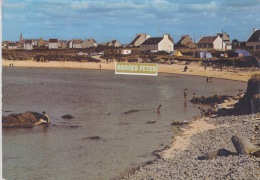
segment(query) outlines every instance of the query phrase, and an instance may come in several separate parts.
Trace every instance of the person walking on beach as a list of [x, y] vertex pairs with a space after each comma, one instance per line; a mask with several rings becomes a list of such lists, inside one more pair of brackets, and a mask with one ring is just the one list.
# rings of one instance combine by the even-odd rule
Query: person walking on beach
[[184, 92], [184, 97], [186, 100], [187, 96], [187, 89], [185, 89]]
[[99, 64], [99, 67], [101, 71], [101, 64]]

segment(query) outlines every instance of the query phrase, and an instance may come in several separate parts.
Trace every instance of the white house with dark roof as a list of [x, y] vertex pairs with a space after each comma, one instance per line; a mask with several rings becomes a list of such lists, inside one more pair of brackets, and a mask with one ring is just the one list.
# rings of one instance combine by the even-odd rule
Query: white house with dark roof
[[220, 50], [224, 49], [225, 45], [223, 44], [222, 46], [222, 40], [219, 35], [215, 36], [211, 36], [203, 37], [203, 36], [199, 39], [197, 43], [197, 47], [201, 49], [213, 49]]
[[58, 49], [59, 48], [59, 44], [58, 39], [49, 39], [49, 49]]
[[82, 44], [82, 48], [96, 47], [98, 46], [97, 42], [93, 39], [87, 39], [83, 41]]
[[33, 48], [33, 41], [30, 39], [25, 39], [24, 42], [24, 49], [27, 50], [32, 50]]
[[149, 51], [154, 52], [161, 51], [172, 52], [174, 49], [174, 44], [173, 40], [169, 34], [166, 34], [162, 37], [151, 37], [145, 40], [140, 46], [140, 51]]
[[8, 44], [7, 42], [7, 49], [12, 50], [17, 49], [17, 44], [13, 42], [9, 42]]
[[253, 32], [246, 42], [246, 46], [247, 48], [255, 51], [256, 50], [260, 50], [260, 30], [256, 29], [253, 29]]
[[137, 34], [135, 38], [129, 45], [134, 46], [140, 46], [146, 39], [150, 38], [150, 35], [146, 34]]

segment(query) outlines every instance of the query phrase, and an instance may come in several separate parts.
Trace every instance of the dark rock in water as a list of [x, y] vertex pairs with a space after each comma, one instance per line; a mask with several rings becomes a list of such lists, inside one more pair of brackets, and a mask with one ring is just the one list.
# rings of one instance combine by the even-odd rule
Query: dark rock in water
[[177, 126], [185, 125], [188, 125], [190, 123], [187, 121], [175, 121], [171, 124]]
[[16, 127], [29, 128], [34, 127], [40, 120], [44, 120], [46, 122], [48, 119], [46, 115], [44, 114], [39, 113], [35, 112], [27, 112], [23, 113], [19, 113], [19, 114], [14, 113], [7, 116], [2, 116], [2, 124], [3, 128], [9, 128]]
[[61, 118], [66, 119], [70, 119], [74, 118], [72, 115], [68, 114], [61, 116]]
[[127, 114], [134, 113], [142, 110], [137, 110], [133, 109], [135, 110], [131, 110], [123, 113]]
[[196, 104], [210, 104], [219, 103], [223, 103], [224, 101], [225, 100], [226, 100], [232, 96], [222, 95], [223, 96], [218, 95], [214, 95], [214, 96], [207, 97], [203, 96], [199, 97], [194, 97], [189, 101]]
[[94, 140], [100, 140], [102, 138], [99, 136], [90, 136], [92, 137], [88, 137], [87, 139]]
[[78, 128], [82, 126], [80, 126], [68, 126], [71, 128]]
[[199, 160], [207, 160], [214, 159], [218, 157], [224, 156], [225, 157], [232, 155], [236, 155], [236, 153], [235, 153], [223, 148], [217, 150], [211, 151], [207, 153], [203, 156], [198, 157]]

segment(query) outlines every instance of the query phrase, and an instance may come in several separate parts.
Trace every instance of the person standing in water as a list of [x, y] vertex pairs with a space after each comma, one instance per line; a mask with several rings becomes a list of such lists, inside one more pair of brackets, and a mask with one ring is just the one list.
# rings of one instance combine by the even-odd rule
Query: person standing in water
[[184, 92], [184, 97], [186, 100], [187, 96], [187, 89], [185, 89]]

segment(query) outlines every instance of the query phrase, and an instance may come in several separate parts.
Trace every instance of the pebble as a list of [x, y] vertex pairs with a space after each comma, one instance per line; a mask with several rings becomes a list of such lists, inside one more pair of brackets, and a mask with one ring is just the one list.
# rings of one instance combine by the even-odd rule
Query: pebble
[[252, 119], [260, 119], [260, 113], [252, 115], [229, 116], [212, 118], [207, 118], [207, 122], [213, 124], [218, 125], [225, 124], [230, 125], [199, 133], [192, 136], [190, 145], [185, 151], [175, 154], [174, 158], [170, 159], [156, 159], [153, 163], [145, 165], [137, 169], [134, 173], [124, 176], [121, 180], [136, 180], [145, 179], [164, 180], [177, 179], [179, 180], [186, 179], [247, 179], [260, 180], [260, 158], [251, 157], [247, 155], [231, 155], [227, 157], [220, 157], [210, 160], [198, 160], [198, 157], [203, 155], [210, 151], [216, 150], [222, 148], [228, 149], [233, 152], [236, 152], [231, 140], [233, 135], [238, 133], [243, 136], [251, 138], [252, 142], [256, 145], [260, 146], [260, 140], [259, 129], [254, 127], [260, 126], [260, 120], [249, 121]]

